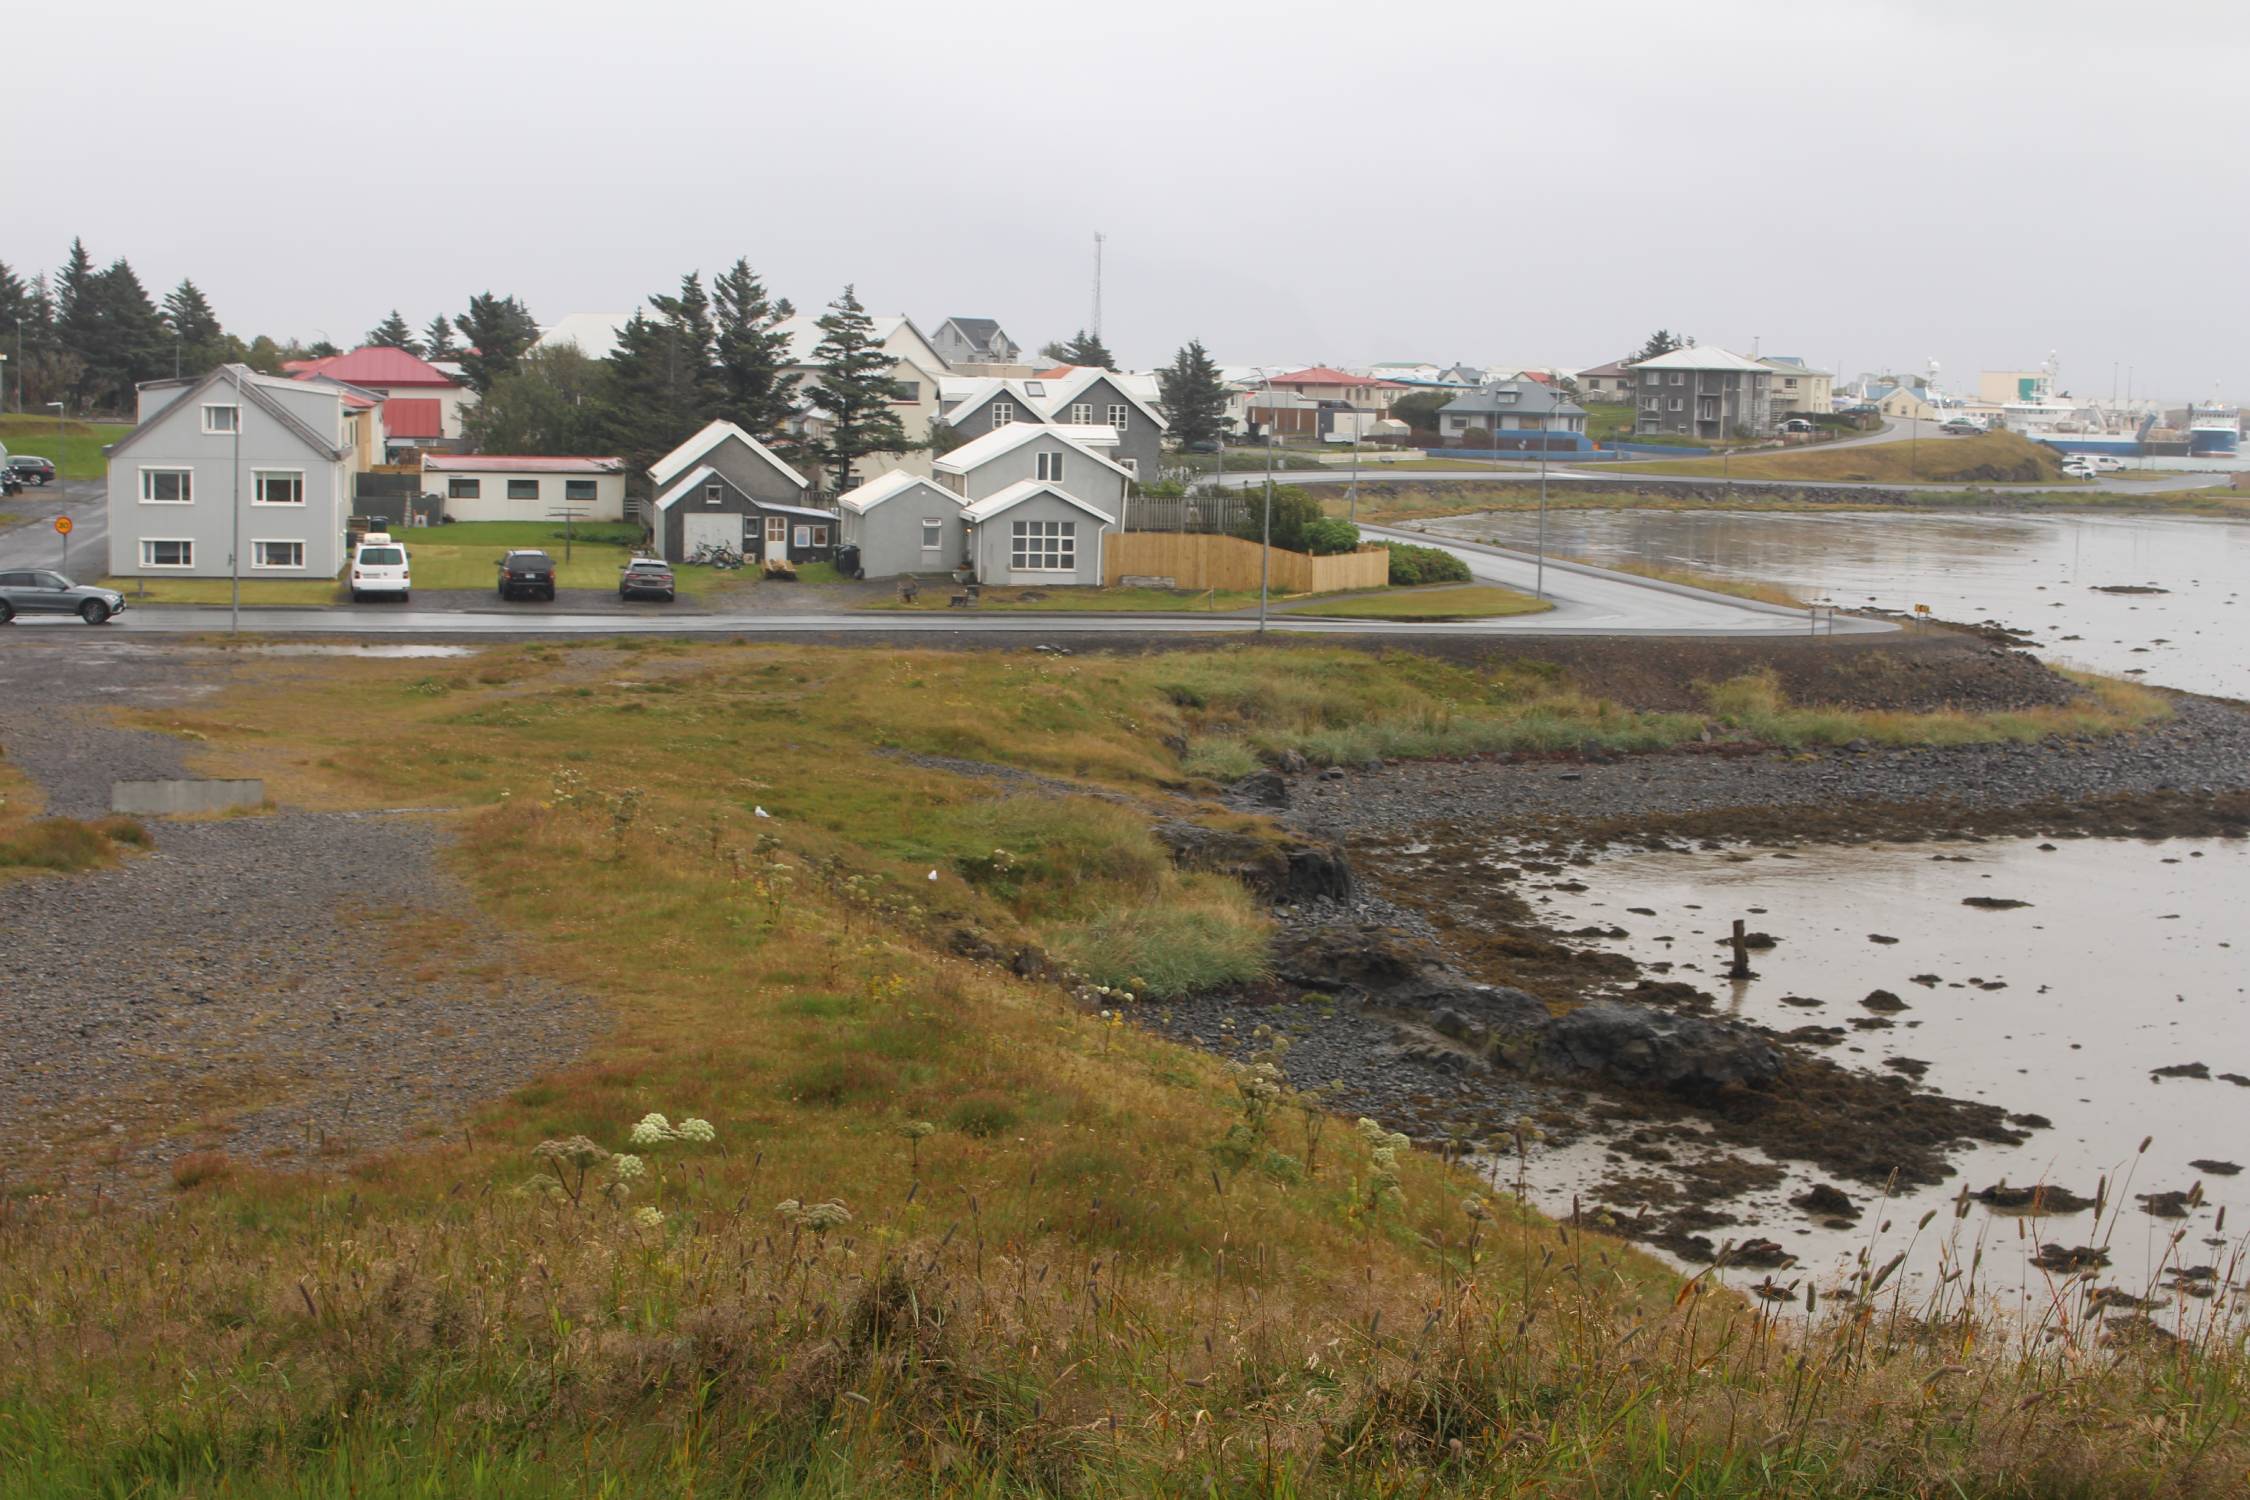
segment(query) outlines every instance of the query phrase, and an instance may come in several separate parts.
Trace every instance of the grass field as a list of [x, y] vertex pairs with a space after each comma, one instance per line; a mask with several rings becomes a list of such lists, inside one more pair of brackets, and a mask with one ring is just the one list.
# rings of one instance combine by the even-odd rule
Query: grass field
[[[0, 414], [0, 441], [12, 455], [37, 455], [55, 461], [62, 479], [99, 479], [107, 473], [102, 449], [132, 431], [131, 423], [97, 423], [73, 420], [62, 423], [60, 441], [55, 418], [28, 413]], [[26, 491], [25, 500], [40, 493], [34, 489]]]
[[1832, 450], [1821, 446], [1739, 455], [1724, 463], [1717, 459], [1667, 460], [1619, 465], [1617, 472], [1721, 478], [1894, 483], [1945, 483], [1950, 482], [2064, 484], [2054, 450], [2005, 431], [1959, 437], [1930, 433], [1916, 441], [1896, 441]]
[[1494, 585], [1434, 585], [1358, 595], [1295, 609], [1291, 613], [1324, 617], [1397, 620], [1460, 620], [1502, 617], [1550, 611], [1553, 605], [1530, 594]]
[[[99, 583], [126, 595], [130, 604], [226, 605], [231, 602], [233, 581], [225, 578], [105, 577]], [[245, 579], [240, 584], [241, 602], [246, 606], [323, 606], [344, 601], [342, 586], [330, 580], [316, 579], [291, 580]]]
[[[1183, 590], [1152, 588], [1034, 588], [1000, 587], [981, 589], [977, 608], [1019, 611], [1092, 612], [1223, 612], [1255, 606], [1258, 597], [1255, 591]], [[894, 596], [868, 601], [863, 608], [924, 611], [952, 609], [951, 598], [957, 590], [949, 580], [924, 585], [911, 604]]]
[[[2222, 1341], [2102, 1346], [2068, 1317], [2017, 1338], [1943, 1306], [1900, 1305], [1871, 1266], [1803, 1328], [1661, 1268], [1610, 1238], [1532, 1215], [1499, 1183], [1116, 1019], [1181, 989], [1257, 973], [1268, 914], [1232, 883], [1175, 869], [1148, 831], [1160, 816], [1267, 827], [1181, 796], [1215, 746], [1412, 755], [1495, 745], [1674, 743], [1716, 723], [1793, 742], [2025, 735], [2143, 723], [2162, 700], [2117, 686], [2081, 709], [2015, 716], [1853, 714], [1787, 703], [1758, 676], [1712, 686], [1704, 713], [1649, 715], [1582, 697], [1554, 672], [1297, 646], [1090, 657], [628, 642], [502, 647], [454, 662], [245, 662], [225, 695], [135, 717], [141, 727], [188, 737], [200, 768], [263, 776], [278, 802], [336, 808], [453, 807], [454, 869], [529, 970], [602, 996], [613, 1024], [586, 1056], [422, 1142], [321, 1173], [197, 1152], [174, 1161], [161, 1213], [90, 1209], [16, 1173], [0, 1203], [0, 1495], [475, 1496], [769, 1495], [1654, 1496], [2226, 1493], [2245, 1465], [2243, 1363]], [[1121, 991], [1083, 995], [961, 956], [1029, 945]], [[1037, 789], [933, 768], [942, 755], [1049, 777]], [[634, 1142], [634, 1123], [653, 1110], [702, 1128]], [[1528, 1122], [1497, 1122], [1487, 1147], [1505, 1152]], [[492, 963], [435, 946], [415, 963]]]
[[[630, 523], [595, 523], [576, 527], [567, 546], [562, 528], [550, 522], [468, 522], [395, 532], [408, 548], [415, 590], [497, 590], [497, 565], [508, 550], [531, 549], [546, 551], [556, 562], [558, 588], [615, 590], [621, 567], [633, 556], [642, 532]], [[718, 588], [729, 576], [708, 568], [682, 567], [675, 570], [677, 589], [682, 596], [697, 596]]]

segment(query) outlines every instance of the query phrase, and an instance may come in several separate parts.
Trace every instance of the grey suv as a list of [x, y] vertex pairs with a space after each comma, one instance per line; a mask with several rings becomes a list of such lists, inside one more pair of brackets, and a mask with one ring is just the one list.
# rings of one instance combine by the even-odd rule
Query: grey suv
[[48, 571], [0, 571], [0, 626], [11, 622], [18, 614], [76, 614], [88, 624], [100, 625], [127, 607], [124, 595], [112, 590], [74, 583], [59, 573]]

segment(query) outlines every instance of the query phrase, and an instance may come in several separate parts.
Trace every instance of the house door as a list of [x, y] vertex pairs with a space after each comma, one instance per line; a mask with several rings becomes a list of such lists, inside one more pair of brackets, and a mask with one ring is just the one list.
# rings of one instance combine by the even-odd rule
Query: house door
[[690, 512], [683, 517], [683, 544], [686, 555], [692, 555], [702, 545], [724, 546], [739, 552], [743, 542], [743, 518], [738, 514], [711, 514]]
[[789, 523], [786, 517], [776, 515], [765, 517], [765, 557], [784, 559], [788, 557], [788, 531]]

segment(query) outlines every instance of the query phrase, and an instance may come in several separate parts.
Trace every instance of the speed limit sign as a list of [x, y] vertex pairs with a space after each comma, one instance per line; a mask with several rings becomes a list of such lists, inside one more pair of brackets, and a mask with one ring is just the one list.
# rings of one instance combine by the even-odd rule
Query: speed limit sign
[[70, 517], [66, 515], [56, 517], [53, 522], [54, 529], [58, 534], [66, 537], [72, 532], [74, 523]]

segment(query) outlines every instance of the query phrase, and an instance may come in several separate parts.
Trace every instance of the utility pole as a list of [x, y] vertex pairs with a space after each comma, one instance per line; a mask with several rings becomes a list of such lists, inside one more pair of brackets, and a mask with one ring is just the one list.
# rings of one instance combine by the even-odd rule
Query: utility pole
[[1102, 271], [1103, 247], [1106, 237], [1102, 232], [1096, 231], [1093, 236], [1095, 249], [1092, 309], [1092, 333], [1096, 340], [1100, 338], [1103, 312], [1102, 303]]
[[1268, 427], [1264, 435], [1266, 446], [1266, 460], [1260, 570], [1259, 619], [1258, 631], [1261, 635], [1267, 632], [1270, 568], [1272, 507], [1274, 502], [1273, 433], [1274, 412], [1270, 373], [1261, 367], [1258, 372], [1268, 398]]
[[235, 364], [232, 372], [236, 398], [232, 435], [233, 457], [233, 475], [230, 503], [232, 534], [230, 557], [230, 634], [239, 634], [241, 567], [239, 557], [241, 521], [241, 439], [244, 416], [243, 404], [242, 365]]

